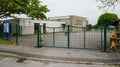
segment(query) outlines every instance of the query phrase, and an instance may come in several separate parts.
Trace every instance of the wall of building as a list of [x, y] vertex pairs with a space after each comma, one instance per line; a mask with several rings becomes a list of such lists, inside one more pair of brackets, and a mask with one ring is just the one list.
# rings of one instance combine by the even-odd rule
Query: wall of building
[[61, 16], [55, 17], [51, 17], [47, 20], [53, 21], [57, 21], [62, 22], [60, 21], [65, 22], [66, 22], [67, 25], [77, 26], [82, 27], [86, 27], [87, 24], [88, 26], [88, 22], [87, 18], [82, 17], [78, 16], [71, 15], [69, 16]]
[[[88, 25], [88, 21], [87, 18], [82, 17], [78, 16], [70, 15], [68, 16], [61, 16], [55, 17], [51, 17], [47, 20], [54, 21], [62, 22], [60, 21], [66, 22], [66, 25], [70, 25], [78, 27], [86, 27]], [[80, 29], [78, 28], [70, 28], [71, 31], [80, 31]]]
[[22, 34], [23, 35], [34, 34], [34, 24], [31, 20], [27, 19], [19, 19], [19, 25], [21, 26]]
[[59, 32], [63, 31], [62, 24], [66, 24], [66, 22], [62, 22], [52, 21], [40, 21], [40, 25], [42, 22], [42, 26], [44, 24], [46, 24], [46, 32], [49, 32], [47, 33], [52, 32], [53, 32], [53, 28], [55, 28], [55, 32]]
[[87, 19], [82, 17], [76, 16], [70, 16], [71, 19], [70, 22], [72, 26], [73, 26], [86, 27], [87, 24], [88, 26], [88, 22]]
[[19, 18], [21, 19], [12, 19], [10, 20], [11, 28], [11, 33], [14, 34], [16, 33], [16, 24], [19, 24], [20, 27], [19, 28], [20, 35], [23, 35], [34, 34], [34, 23], [30, 22], [32, 21], [30, 20], [26, 18], [27, 19], [23, 18]]

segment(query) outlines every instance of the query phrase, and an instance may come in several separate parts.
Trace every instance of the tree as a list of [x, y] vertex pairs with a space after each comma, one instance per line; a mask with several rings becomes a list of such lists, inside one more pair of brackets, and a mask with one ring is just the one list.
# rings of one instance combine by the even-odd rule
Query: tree
[[110, 8], [111, 6], [113, 8], [120, 3], [120, 0], [98, 0], [96, 1], [100, 1], [101, 5], [99, 6], [100, 10], [101, 8], [106, 9]]
[[87, 30], [90, 31], [91, 31], [92, 25], [90, 24], [89, 23], [86, 27]]
[[98, 18], [98, 22], [97, 25], [114, 25], [115, 21], [118, 20], [118, 16], [116, 14], [112, 13], [105, 13], [99, 16], [101, 17]]
[[97, 29], [98, 25], [97, 27], [97, 24], [93, 25], [92, 24], [92, 29]]
[[38, 0], [0, 0], [0, 18], [10, 17], [14, 17], [13, 14], [25, 14], [29, 17], [39, 19], [45, 19], [46, 18], [45, 13], [47, 13], [49, 11], [46, 5], [41, 5], [40, 3], [42, 2]]

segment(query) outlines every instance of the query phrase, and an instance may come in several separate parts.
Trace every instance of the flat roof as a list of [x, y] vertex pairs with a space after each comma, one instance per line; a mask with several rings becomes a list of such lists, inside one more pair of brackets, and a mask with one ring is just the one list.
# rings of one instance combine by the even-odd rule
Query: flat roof
[[68, 17], [72, 16], [78, 17], [86, 19], [88, 18], [84, 17], [73, 15], [68, 15], [64, 16], [60, 16], [50, 17], [47, 18], [70, 18]]

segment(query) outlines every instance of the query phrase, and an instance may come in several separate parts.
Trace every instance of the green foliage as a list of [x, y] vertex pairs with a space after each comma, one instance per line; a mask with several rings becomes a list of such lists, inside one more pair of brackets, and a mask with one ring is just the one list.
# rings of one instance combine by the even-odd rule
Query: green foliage
[[88, 31], [90, 31], [92, 27], [91, 23], [90, 25], [89, 23], [86, 27]]
[[101, 17], [98, 18], [98, 22], [97, 25], [113, 25], [114, 24], [117, 19], [118, 21], [118, 16], [116, 14], [112, 13], [105, 13], [99, 16]]
[[101, 4], [99, 6], [100, 9], [104, 9], [115, 8], [115, 6], [119, 4], [120, 2], [120, 0], [96, 0], [99, 1]]
[[96, 29], [101, 29], [101, 27], [104, 27], [96, 24], [95, 25], [91, 25], [93, 26], [90, 28], [96, 30], [94, 29], [98, 30]]
[[39, 3], [42, 3], [38, 0], [0, 0], [0, 18], [8, 17], [12, 17], [11, 13], [12, 14], [26, 14], [28, 17], [40, 19], [45, 19], [46, 18], [45, 13], [47, 13], [49, 11], [46, 5], [42, 5]]
[[22, 63], [28, 59], [26, 58], [22, 58], [24, 57], [20, 58], [15, 62], [17, 62]]

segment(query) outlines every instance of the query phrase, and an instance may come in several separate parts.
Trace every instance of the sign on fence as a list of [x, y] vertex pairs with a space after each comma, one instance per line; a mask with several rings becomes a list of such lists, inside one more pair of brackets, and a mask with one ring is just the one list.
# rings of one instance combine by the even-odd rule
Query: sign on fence
[[6, 33], [9, 33], [9, 23], [5, 23], [3, 24], [4, 28], [4, 32]]
[[5, 20], [4, 19], [3, 24], [4, 33], [9, 33], [10, 31], [9, 27], [10, 28], [9, 20]]
[[[3, 26], [2, 31], [3, 29], [3, 35], [6, 34], [7, 34], [7, 38], [9, 42], [10, 38], [10, 24], [9, 20], [4, 20], [3, 22]], [[3, 37], [4, 39], [4, 36]]]

